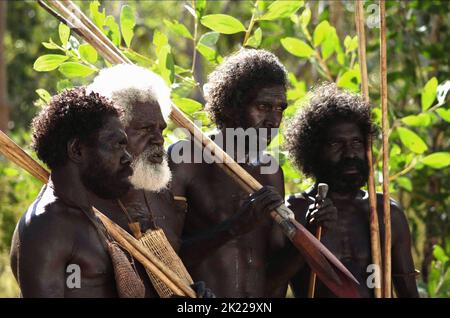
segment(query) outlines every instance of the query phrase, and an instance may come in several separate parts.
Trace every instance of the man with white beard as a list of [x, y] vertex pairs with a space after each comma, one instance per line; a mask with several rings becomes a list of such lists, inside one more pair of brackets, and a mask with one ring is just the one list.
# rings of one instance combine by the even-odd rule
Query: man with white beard
[[[117, 223], [134, 235], [136, 228], [128, 225], [133, 224], [137, 225], [137, 230], [144, 234], [148, 229], [162, 228], [169, 242], [177, 254], [180, 247], [185, 215], [183, 211], [178, 208], [168, 187], [171, 177], [171, 172], [168, 165], [167, 156], [164, 146], [163, 130], [167, 127], [166, 120], [170, 112], [170, 90], [161, 78], [148, 70], [134, 65], [122, 64], [101, 71], [88, 88], [88, 92], [93, 91], [112, 100], [116, 107], [122, 110], [121, 120], [128, 138], [126, 149], [133, 157], [132, 165], [133, 173], [131, 180], [133, 187], [126, 195], [117, 200], [98, 200], [91, 203], [107, 215], [118, 214], [123, 217]], [[268, 203], [267, 194], [263, 192], [249, 197], [247, 206], [249, 210], [265, 208]], [[156, 296], [156, 293], [142, 266], [136, 261], [137, 269], [146, 287], [147, 296]], [[209, 297], [212, 293], [201, 284], [197, 284], [193, 287], [201, 297]]]

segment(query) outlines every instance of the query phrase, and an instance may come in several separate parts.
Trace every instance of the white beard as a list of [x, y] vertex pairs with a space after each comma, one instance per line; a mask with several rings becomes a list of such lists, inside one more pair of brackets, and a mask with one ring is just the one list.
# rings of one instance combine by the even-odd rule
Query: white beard
[[133, 186], [137, 189], [143, 189], [147, 191], [155, 192], [159, 192], [166, 188], [171, 179], [172, 174], [168, 164], [167, 158], [165, 156], [161, 164], [150, 163], [147, 158], [145, 151], [140, 156], [135, 159], [132, 164], [133, 174], [130, 179]]

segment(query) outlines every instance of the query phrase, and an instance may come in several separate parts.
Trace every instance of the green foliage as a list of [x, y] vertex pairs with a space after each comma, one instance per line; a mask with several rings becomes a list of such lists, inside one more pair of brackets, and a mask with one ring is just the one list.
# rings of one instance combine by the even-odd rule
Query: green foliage
[[200, 21], [205, 26], [217, 32], [225, 34], [232, 34], [242, 32], [246, 30], [243, 24], [237, 19], [229, 15], [221, 14], [214, 14], [208, 15], [202, 17]]
[[428, 284], [427, 285], [427, 289], [429, 297], [450, 298], [450, 240], [447, 240], [445, 249], [439, 245], [435, 245], [433, 248], [433, 255], [435, 259], [432, 261]]

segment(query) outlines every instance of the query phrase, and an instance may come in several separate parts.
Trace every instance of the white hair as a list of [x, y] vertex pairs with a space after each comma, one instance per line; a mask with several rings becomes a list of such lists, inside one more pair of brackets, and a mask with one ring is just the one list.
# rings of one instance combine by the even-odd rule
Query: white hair
[[134, 103], [158, 103], [164, 118], [166, 122], [171, 110], [170, 89], [161, 77], [149, 70], [135, 65], [127, 64], [120, 64], [112, 67], [101, 70], [92, 83], [87, 87], [87, 93], [94, 92], [110, 99], [116, 104], [124, 110], [124, 121], [127, 122], [130, 120], [130, 111]]
[[171, 179], [172, 174], [170, 169], [168, 163], [167, 157], [164, 157], [162, 164], [157, 164], [149, 163], [145, 152], [144, 152], [134, 160], [132, 164], [133, 170], [133, 174], [130, 179], [130, 180], [135, 189], [143, 189], [147, 191], [154, 192], [159, 192], [166, 188]]

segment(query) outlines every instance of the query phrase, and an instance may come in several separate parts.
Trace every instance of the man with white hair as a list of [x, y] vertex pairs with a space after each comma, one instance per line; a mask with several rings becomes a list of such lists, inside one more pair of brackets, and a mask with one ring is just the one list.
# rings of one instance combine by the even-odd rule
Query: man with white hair
[[[118, 200], [98, 200], [92, 204], [109, 215], [113, 220], [133, 234], [140, 230], [143, 234], [149, 229], [162, 228], [170, 243], [177, 254], [180, 247], [185, 215], [183, 211], [177, 208], [171, 192], [168, 187], [171, 176], [164, 145], [163, 131], [167, 126], [165, 121], [170, 113], [170, 90], [159, 76], [146, 69], [133, 65], [123, 64], [102, 70], [89, 87], [87, 91], [93, 91], [112, 100], [116, 106], [123, 110], [121, 119], [128, 137], [127, 150], [133, 157], [132, 163], [133, 173], [131, 180], [133, 187], [129, 192]], [[267, 205], [266, 195], [254, 195], [249, 197], [247, 206], [249, 210], [258, 209]], [[210, 291], [204, 288], [204, 284], [196, 284], [194, 287], [200, 296], [211, 296]], [[144, 279], [147, 291], [151, 293], [153, 289], [148, 279]], [[145, 276], [145, 272], [140, 264], [136, 264], [140, 273]]]

